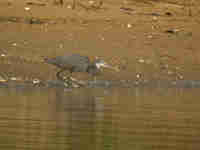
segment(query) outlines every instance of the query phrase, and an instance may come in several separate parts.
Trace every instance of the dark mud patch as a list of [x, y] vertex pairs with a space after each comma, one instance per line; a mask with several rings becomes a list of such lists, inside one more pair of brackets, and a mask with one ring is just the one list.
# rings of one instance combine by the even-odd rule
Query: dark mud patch
[[53, 24], [66, 23], [67, 21], [67, 19], [63, 18], [52, 19], [44, 18], [28, 17], [23, 17], [9, 16], [11, 17], [7, 16], [0, 16], [0, 23], [2, 22], [17, 23], [32, 24]]

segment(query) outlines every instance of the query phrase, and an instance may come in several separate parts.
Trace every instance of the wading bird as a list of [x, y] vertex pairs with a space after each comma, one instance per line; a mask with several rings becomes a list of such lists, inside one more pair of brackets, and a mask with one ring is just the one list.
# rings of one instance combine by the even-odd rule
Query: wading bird
[[99, 72], [100, 74], [100, 68], [108, 68], [112, 69], [116, 71], [119, 71], [119, 69], [108, 64], [104, 61], [102, 59], [96, 58], [92, 63], [89, 59], [89, 57], [80, 55], [78, 54], [71, 54], [73, 55], [56, 56], [58, 57], [50, 58], [45, 58], [44, 60], [46, 63], [54, 65], [61, 69], [61, 70], [56, 73], [57, 78], [61, 80], [63, 80], [61, 76], [59, 75], [63, 72], [67, 70], [72, 74], [74, 72], [86, 72], [90, 74], [95, 77]]

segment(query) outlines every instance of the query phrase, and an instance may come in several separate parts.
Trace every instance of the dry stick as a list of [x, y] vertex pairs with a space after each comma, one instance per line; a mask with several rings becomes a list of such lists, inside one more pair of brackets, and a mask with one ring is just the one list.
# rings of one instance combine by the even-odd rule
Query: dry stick
[[59, 5], [63, 5], [64, 4], [64, 0], [54, 0], [54, 4]]
[[76, 0], [73, 0], [72, 9], [75, 9], [76, 7]]
[[[193, 4], [192, 0], [188, 2], [188, 0], [184, 0], [184, 8], [188, 14], [188, 16], [192, 16], [192, 7], [191, 9], [192, 6], [192, 2]], [[187, 12], [187, 10], [188, 10], [188, 11]]]
[[191, 0], [188, 4], [188, 16], [192, 16], [192, 12], [191, 8], [192, 4], [192, 2]]
[[64, 4], [63, 0], [60, 0], [60, 5], [63, 5]]

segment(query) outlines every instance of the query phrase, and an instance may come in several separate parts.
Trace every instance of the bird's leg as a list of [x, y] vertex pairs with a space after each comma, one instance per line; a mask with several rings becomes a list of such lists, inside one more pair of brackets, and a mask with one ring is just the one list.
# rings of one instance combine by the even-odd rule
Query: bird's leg
[[98, 82], [97, 81], [97, 77], [95, 75], [94, 77], [94, 83]]

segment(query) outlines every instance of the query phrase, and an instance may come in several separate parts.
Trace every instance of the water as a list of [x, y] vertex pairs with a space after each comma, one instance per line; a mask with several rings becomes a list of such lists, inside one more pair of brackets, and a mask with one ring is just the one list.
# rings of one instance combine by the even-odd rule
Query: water
[[198, 98], [200, 96], [199, 89], [195, 88], [142, 88], [83, 88], [70, 90], [66, 91], [62, 89], [10, 88], [0, 88], [0, 149], [7, 150], [82, 150], [163, 150], [169, 149], [184, 150], [198, 150], [200, 146], [199, 140], [200, 134], [200, 112], [199, 110], [200, 102]]

